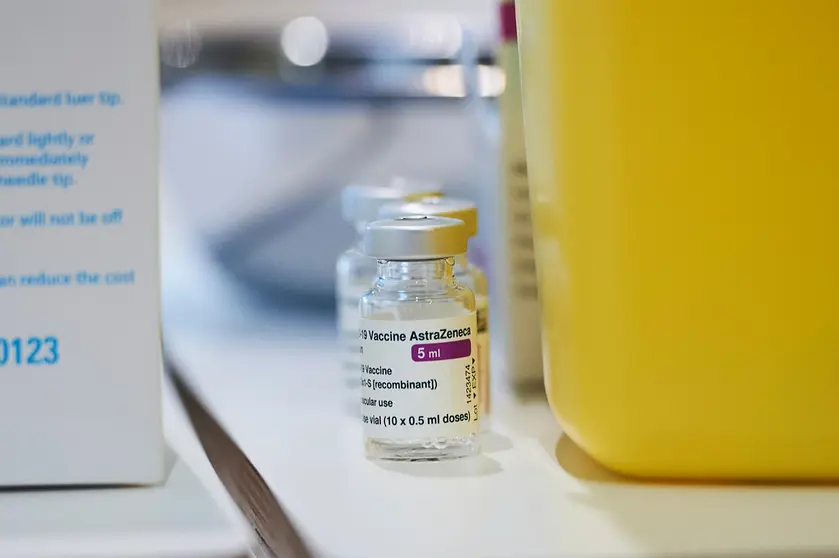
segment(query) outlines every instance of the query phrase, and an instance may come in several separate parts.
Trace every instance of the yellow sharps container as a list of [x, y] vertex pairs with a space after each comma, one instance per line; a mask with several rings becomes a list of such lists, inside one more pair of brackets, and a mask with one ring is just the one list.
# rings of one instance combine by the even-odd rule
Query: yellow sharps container
[[545, 333], [546, 382], [551, 404], [566, 433], [597, 460], [620, 472], [644, 477], [722, 479], [839, 479], [839, 0], [519, 0], [517, 4], [535, 237]]

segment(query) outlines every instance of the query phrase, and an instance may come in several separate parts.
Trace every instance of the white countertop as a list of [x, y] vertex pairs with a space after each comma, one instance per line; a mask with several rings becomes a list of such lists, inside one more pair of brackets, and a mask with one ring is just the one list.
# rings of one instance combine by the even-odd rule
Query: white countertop
[[381, 465], [363, 459], [360, 424], [343, 407], [339, 368], [331, 325], [315, 322], [269, 324], [240, 317], [241, 323], [231, 318], [227, 327], [178, 328], [171, 332], [171, 346], [194, 386], [265, 478], [311, 545], [325, 556], [347, 558], [411, 557], [544, 558], [706, 556], [763, 556], [799, 558], [808, 555], [839, 555], [839, 487], [703, 486], [636, 484], [616, 477], [595, 464], [562, 435], [543, 399], [520, 403], [496, 391], [492, 430], [482, 457], [454, 462]]
[[0, 491], [0, 558], [142, 558], [236, 558], [249, 555], [249, 535], [244, 522], [214, 472], [171, 386], [167, 382], [164, 393], [167, 441], [173, 450], [170, 454], [171, 472], [165, 485], [159, 487], [129, 488]]
[[839, 556], [839, 487], [821, 487], [664, 485], [629, 483], [600, 468], [564, 437], [543, 399], [519, 403], [502, 390], [495, 389], [492, 431], [484, 457], [456, 462], [379, 465], [362, 456], [361, 426], [342, 402], [342, 382], [333, 323], [315, 317], [265, 318], [248, 309], [248, 301], [216, 272], [196, 244], [189, 243], [172, 212], [167, 220], [165, 254], [167, 342], [183, 371], [214, 414], [256, 466], [311, 547], [327, 558], [671, 558], [676, 557], [795, 558]]

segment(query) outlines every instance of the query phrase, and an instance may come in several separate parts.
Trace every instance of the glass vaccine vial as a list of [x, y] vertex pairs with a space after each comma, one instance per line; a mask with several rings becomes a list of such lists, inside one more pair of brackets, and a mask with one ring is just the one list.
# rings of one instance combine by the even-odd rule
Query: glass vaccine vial
[[[467, 253], [455, 256], [454, 276], [458, 283], [472, 290], [476, 298], [477, 324], [476, 342], [477, 346], [477, 367], [479, 379], [479, 397], [483, 418], [487, 417], [490, 411], [490, 355], [488, 282], [485, 272], [471, 262]], [[379, 213], [380, 218], [395, 218], [407, 216], [433, 216], [457, 219], [463, 221], [466, 227], [466, 234], [470, 240], [478, 234], [478, 215], [476, 203], [468, 200], [445, 197], [431, 197], [420, 200], [391, 203], [383, 206]]]
[[358, 335], [359, 301], [370, 289], [377, 276], [377, 261], [364, 253], [362, 244], [364, 231], [368, 223], [377, 220], [379, 211], [384, 204], [437, 195], [441, 193], [437, 185], [396, 178], [391, 186], [361, 185], [348, 185], [342, 192], [342, 211], [344, 219], [355, 227], [356, 234], [351, 246], [339, 256], [336, 265], [336, 290], [338, 331], [343, 372], [342, 377], [350, 393], [349, 401], [353, 412], [357, 412], [359, 349]]
[[361, 299], [359, 323], [361, 403], [366, 455], [374, 459], [401, 460], [445, 460], [475, 455], [479, 450], [478, 436], [481, 412], [478, 401], [479, 379], [476, 367], [476, 345], [477, 319], [474, 293], [454, 278], [454, 260], [468, 249], [466, 226], [461, 220], [422, 216], [377, 221], [368, 225], [365, 235], [365, 252], [378, 260], [378, 277], [371, 291]]

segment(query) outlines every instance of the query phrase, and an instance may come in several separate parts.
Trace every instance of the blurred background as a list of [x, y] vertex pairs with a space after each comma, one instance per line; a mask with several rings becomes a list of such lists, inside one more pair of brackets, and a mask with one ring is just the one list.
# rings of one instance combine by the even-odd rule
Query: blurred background
[[[495, 50], [498, 43], [497, 4], [492, 0], [163, 0], [161, 19], [161, 166], [163, 190], [164, 273], [164, 310], [168, 324], [186, 319], [194, 323], [230, 322], [232, 309], [249, 307], [264, 312], [333, 315], [335, 258], [351, 243], [353, 231], [340, 217], [340, 189], [349, 182], [387, 183], [395, 176], [441, 183], [448, 193], [478, 202], [482, 231], [473, 248], [475, 262], [491, 271], [490, 228], [495, 219], [499, 175], [498, 152], [499, 132], [498, 97], [505, 89], [505, 74], [496, 64]], [[207, 304], [235, 300], [236, 304]]]

